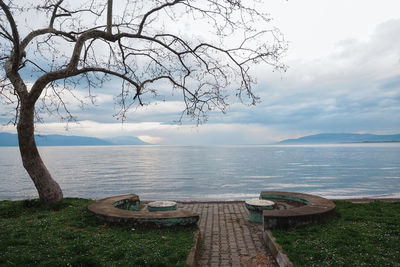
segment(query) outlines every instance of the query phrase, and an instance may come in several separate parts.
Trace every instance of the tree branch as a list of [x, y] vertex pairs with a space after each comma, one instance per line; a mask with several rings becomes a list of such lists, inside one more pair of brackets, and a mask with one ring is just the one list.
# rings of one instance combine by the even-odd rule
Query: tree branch
[[64, 0], [59, 0], [54, 6], [54, 7], [50, 21], [49, 25], [49, 29], [50, 28], [52, 29], [53, 27], [55, 18], [59, 15], [57, 15], [57, 10], [58, 8]]
[[5, 27], [2, 26], [4, 25], [0, 25], [0, 29], [4, 31], [4, 33], [2, 32], [0, 32], [0, 36], [1, 35], [12, 42], [13, 42], [13, 38], [10, 34], [5, 28]]
[[107, 9], [107, 25], [106, 30], [107, 28], [107, 33], [111, 35], [112, 33], [112, 16], [113, 4], [113, 0], [108, 0]]
[[146, 21], [149, 16], [154, 13], [166, 7], [175, 5], [176, 4], [185, 1], [183, 0], [175, 0], [172, 2], [168, 2], [158, 7], [154, 8], [148, 12], [144, 15], [142, 20], [139, 26], [138, 33], [136, 34], [140, 35], [142, 34], [143, 28]]
[[31, 32], [22, 40], [21, 45], [24, 50], [30, 42], [35, 38], [41, 35], [49, 34], [53, 34], [66, 37], [70, 39], [72, 41], [76, 41], [76, 37], [73, 34], [62, 31], [56, 30], [52, 28], [47, 28], [43, 29], [37, 30]]
[[18, 69], [19, 64], [21, 55], [22, 54], [21, 52], [19, 40], [19, 35], [18, 31], [17, 26], [8, 6], [2, 1], [4, 0], [0, 0], [0, 6], [5, 14], [10, 25], [12, 32], [12, 39], [14, 48], [10, 59], [11, 61], [11, 70], [15, 73]]

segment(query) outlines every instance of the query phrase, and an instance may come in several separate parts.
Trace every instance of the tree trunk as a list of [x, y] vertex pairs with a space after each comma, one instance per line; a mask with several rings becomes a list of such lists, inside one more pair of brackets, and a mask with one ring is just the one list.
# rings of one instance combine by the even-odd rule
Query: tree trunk
[[20, 110], [20, 118], [17, 126], [19, 145], [23, 165], [33, 181], [36, 188], [39, 194], [39, 197], [42, 202], [48, 204], [62, 200], [63, 194], [59, 184], [52, 178], [50, 173], [43, 162], [38, 151], [34, 137], [34, 104], [29, 103], [27, 104], [22, 100]]

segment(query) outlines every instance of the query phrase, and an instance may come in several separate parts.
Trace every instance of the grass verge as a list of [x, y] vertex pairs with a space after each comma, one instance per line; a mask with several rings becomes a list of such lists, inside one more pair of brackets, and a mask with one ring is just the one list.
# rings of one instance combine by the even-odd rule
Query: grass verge
[[344, 201], [335, 201], [338, 216], [334, 219], [319, 225], [297, 228], [285, 231], [273, 231], [273, 234], [276, 239], [295, 266], [400, 266], [400, 202], [391, 203], [383, 202], [374, 202], [363, 204], [355, 204]]
[[92, 201], [86, 199], [66, 198], [62, 202], [48, 207], [41, 205], [38, 200], [13, 201], [0, 201], [0, 266], [30, 266], [34, 265], [47, 266], [177, 266], [186, 266], [186, 259], [191, 248], [195, 228], [180, 227], [161, 229], [151, 229], [110, 226], [103, 224], [87, 211], [87, 205]]

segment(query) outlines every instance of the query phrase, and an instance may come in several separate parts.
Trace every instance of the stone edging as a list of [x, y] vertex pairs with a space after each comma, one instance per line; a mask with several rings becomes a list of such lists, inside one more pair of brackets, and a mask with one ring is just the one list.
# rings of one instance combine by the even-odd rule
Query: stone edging
[[276, 242], [275, 238], [270, 230], [266, 230], [263, 234], [265, 243], [267, 247], [275, 259], [279, 267], [293, 267], [293, 263], [289, 260], [288, 256], [284, 253], [282, 247]]
[[197, 266], [196, 261], [198, 259], [201, 241], [201, 237], [200, 230], [199, 228], [195, 231], [193, 239], [192, 247], [187, 258], [186, 263], [188, 266], [189, 267], [193, 267]]

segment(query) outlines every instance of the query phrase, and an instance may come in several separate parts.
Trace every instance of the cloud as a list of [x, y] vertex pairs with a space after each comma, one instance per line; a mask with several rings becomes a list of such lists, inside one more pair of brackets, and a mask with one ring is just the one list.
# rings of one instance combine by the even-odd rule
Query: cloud
[[164, 140], [163, 138], [159, 137], [145, 135], [141, 135], [136, 137], [140, 138], [139, 139], [145, 142], [152, 144], [158, 144], [163, 142]]
[[242, 113], [240, 120], [268, 125], [276, 130], [281, 129], [282, 134], [286, 131], [309, 132], [378, 132], [385, 131], [389, 132], [400, 132], [400, 49], [397, 45], [400, 40], [400, 20], [391, 20], [378, 26], [368, 40], [361, 41], [355, 40], [346, 40], [338, 42], [335, 50], [329, 56], [315, 60], [295, 60], [288, 63], [291, 67], [286, 74], [276, 74], [265, 73], [261, 78], [258, 90], [263, 102], [257, 107]]
[[[93, 94], [97, 95], [96, 106], [88, 105], [81, 111], [79, 104], [71, 96], [65, 95], [70, 108], [80, 121], [80, 124], [70, 124], [70, 131], [66, 133], [103, 137], [123, 135], [141, 136], [165, 144], [226, 144], [230, 143], [247, 144], [267, 143], [274, 140], [321, 132], [355, 132], [390, 133], [400, 132], [400, 45], [400, 19], [392, 19], [380, 24], [372, 32], [372, 28], [375, 23], [397, 15], [396, 1], [392, 1], [377, 12], [376, 7], [383, 5], [372, 1], [355, 1], [350, 4], [346, 2], [312, 1], [308, 4], [289, 2], [285, 2], [281, 14], [274, 9], [278, 4], [272, 3], [271, 15], [276, 18], [276, 26], [282, 21], [280, 16], [286, 16], [286, 22], [281, 29], [287, 35], [292, 47], [286, 62], [289, 66], [287, 73], [271, 72], [271, 68], [260, 65], [253, 71], [259, 82], [255, 91], [263, 101], [255, 107], [240, 104], [238, 100], [230, 106], [227, 114], [210, 111], [208, 123], [198, 127], [191, 125], [178, 126], [172, 123], [179, 117], [184, 105], [179, 91], [171, 92], [167, 83], [158, 83], [159, 97], [145, 99], [151, 101], [149, 105], [129, 111], [126, 123], [121, 124], [112, 115], [119, 111], [114, 98], [120, 91], [120, 80], [112, 80], [101, 88], [96, 88]], [[37, 128], [40, 133], [64, 133], [65, 124], [59, 122], [57, 118], [45, 116], [45, 125], [38, 124]], [[87, 92], [78, 88], [77, 93], [79, 97], [85, 99]], [[309, 9], [314, 4], [317, 11], [309, 13], [301, 11]], [[361, 8], [365, 11], [361, 14], [354, 13]], [[347, 8], [340, 13], [345, 3]], [[1, 107], [1, 113], [5, 113], [5, 108]], [[5, 123], [5, 115], [0, 118]], [[315, 24], [321, 20], [321, 25]]]
[[[295, 60], [289, 63], [291, 67], [287, 73], [270, 73], [268, 69], [258, 76], [260, 82], [255, 91], [261, 96], [262, 102], [256, 106], [248, 106], [238, 103], [231, 104], [227, 113], [211, 112], [207, 123], [199, 127], [188, 125], [179, 126], [174, 124], [184, 107], [184, 103], [178, 100], [178, 94], [169, 101], [155, 101], [146, 106], [129, 111], [126, 123], [122, 124], [113, 118], [116, 107], [111, 92], [116, 90], [117, 82], [110, 83], [110, 93], [105, 88], [98, 90], [98, 106], [89, 106], [82, 112], [75, 103], [72, 109], [82, 121], [78, 124], [70, 124], [70, 133], [100, 137], [124, 135], [149, 136], [157, 143], [168, 144], [262, 144], [281, 139], [322, 132], [359, 132], [392, 133], [400, 132], [400, 50], [396, 45], [400, 40], [397, 34], [400, 30], [400, 20], [392, 20], [378, 26], [368, 40], [346, 40], [338, 42], [335, 50], [328, 57], [315, 60]], [[41, 133], [63, 132], [66, 124], [51, 120], [44, 126], [37, 125]], [[79, 92], [79, 97], [85, 97], [85, 92]], [[73, 103], [73, 99], [67, 97], [67, 101]]]
[[[36, 133], [45, 135], [50, 134], [76, 135], [83, 136], [92, 136], [102, 138], [117, 136], [136, 136], [144, 141], [157, 144], [179, 145], [196, 145], [225, 144], [265, 144], [273, 142], [278, 139], [278, 135], [271, 129], [263, 125], [257, 124], [205, 124], [198, 127], [191, 125], [183, 125], [165, 124], [158, 122], [122, 123], [104, 123], [92, 121], [81, 121], [78, 123], [72, 123], [68, 124], [68, 130], [66, 131], [66, 124], [58, 122], [39, 124], [36, 125]], [[15, 132], [15, 127], [11, 126], [1, 126], [0, 131]]]
[[172, 114], [176, 116], [184, 110], [185, 106], [184, 102], [182, 101], [154, 101], [142, 107], [139, 107], [136, 109], [131, 110], [128, 114], [132, 114], [140, 116], [151, 116], [165, 114]]

